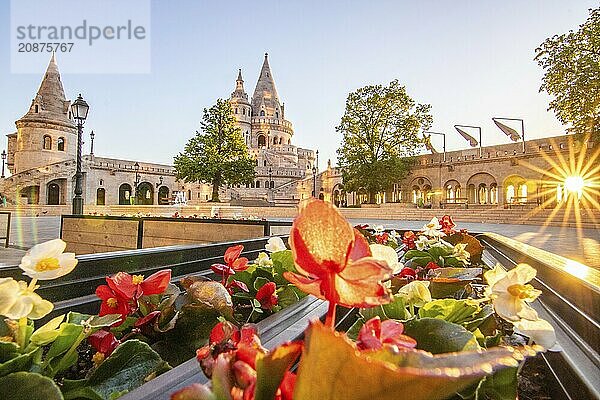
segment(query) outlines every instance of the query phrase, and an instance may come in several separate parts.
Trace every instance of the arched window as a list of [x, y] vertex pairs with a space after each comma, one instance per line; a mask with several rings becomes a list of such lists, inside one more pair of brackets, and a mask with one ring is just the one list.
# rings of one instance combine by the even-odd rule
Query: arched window
[[238, 109], [236, 106], [235, 110], [235, 114], [238, 114]]
[[57, 141], [57, 147], [58, 151], [65, 151], [65, 139], [62, 137], [60, 137]]
[[276, 145], [278, 143], [277, 138], [278, 137], [274, 137], [273, 140], [273, 144]]
[[507, 188], [506, 193], [506, 201], [510, 203], [513, 199], [515, 196], [515, 188], [513, 185], [509, 185]]
[[43, 138], [43, 149], [46, 150], [51, 150], [52, 144], [52, 140], [50, 136], [46, 135]]
[[267, 166], [267, 161], [265, 160], [263, 160], [263, 166]]
[[244, 108], [242, 108], [242, 114], [245, 115], [246, 115], [246, 109]]
[[263, 110], [260, 111], [260, 116], [264, 116], [263, 117], [265, 116], [265, 111]]
[[260, 181], [257, 180], [256, 183], [256, 188], [260, 188], [261, 186], [260, 185]]
[[276, 112], [276, 118], [279, 119], [279, 114], [280, 113]]
[[264, 135], [259, 135], [258, 138], [258, 147], [265, 147], [266, 145], [266, 139]]
[[526, 202], [527, 200], [527, 186], [526, 184], [522, 184], [519, 189], [519, 194], [521, 203], [522, 202]]
[[37, 105], [35, 105], [34, 110], [35, 108], [35, 113], [39, 113], [39, 106]]
[[97, 191], [96, 205], [105, 205], [105, 189], [103, 188], [98, 188]]

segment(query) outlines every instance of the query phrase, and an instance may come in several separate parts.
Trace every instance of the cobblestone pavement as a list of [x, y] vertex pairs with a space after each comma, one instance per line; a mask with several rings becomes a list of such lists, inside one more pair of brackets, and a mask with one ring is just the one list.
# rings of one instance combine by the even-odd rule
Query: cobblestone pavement
[[[465, 228], [473, 232], [494, 232], [562, 256], [578, 261], [591, 267], [600, 269], [600, 231], [592, 229], [583, 229], [579, 230], [572, 228], [546, 227], [527, 225], [499, 224], [458, 223], [456, 228]], [[19, 262], [26, 249], [37, 243], [59, 237], [60, 229], [60, 217], [13, 217], [10, 238], [10, 245], [8, 249], [0, 248], [0, 265], [13, 265]], [[427, 221], [399, 221], [367, 219], [361, 220], [351, 220], [352, 224], [367, 223], [372, 226], [381, 225], [390, 229], [420, 229]]]

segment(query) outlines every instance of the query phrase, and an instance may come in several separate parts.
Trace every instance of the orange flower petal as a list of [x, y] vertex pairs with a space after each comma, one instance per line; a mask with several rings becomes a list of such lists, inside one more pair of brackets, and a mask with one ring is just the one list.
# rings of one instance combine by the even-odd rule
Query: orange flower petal
[[354, 261], [364, 257], [368, 257], [372, 255], [369, 244], [365, 237], [360, 233], [361, 232], [354, 227], [354, 244], [350, 252], [349, 260]]
[[308, 278], [304, 276], [291, 272], [284, 272], [283, 276], [291, 283], [307, 294], [311, 294], [317, 297], [322, 299], [326, 299], [324, 295], [321, 292], [321, 285], [322, 281], [319, 279]]
[[325, 272], [339, 272], [345, 265], [350, 247], [354, 242], [354, 232], [352, 227], [337, 210], [334, 206], [321, 200], [310, 199], [301, 204], [300, 213], [293, 223], [290, 240], [290, 245], [294, 251], [295, 261], [301, 270], [321, 277]]
[[343, 279], [349, 281], [383, 281], [389, 279], [393, 272], [392, 268], [388, 266], [386, 262], [370, 257], [364, 257], [357, 261], [353, 262], [349, 262], [345, 269], [338, 274]]

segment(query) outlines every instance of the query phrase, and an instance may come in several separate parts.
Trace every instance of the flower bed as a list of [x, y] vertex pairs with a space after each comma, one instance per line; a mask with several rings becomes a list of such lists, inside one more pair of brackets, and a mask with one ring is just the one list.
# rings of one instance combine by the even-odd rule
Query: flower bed
[[[99, 316], [68, 315], [66, 319], [54, 319], [35, 331], [26, 318], [43, 315], [43, 300], [35, 298], [34, 289], [13, 296], [16, 300], [29, 296], [28, 304], [40, 304], [35, 315], [2, 314], [20, 322], [7, 342], [7, 360], [0, 367], [0, 380], [11, 383], [35, 378], [51, 399], [60, 395], [50, 378], [77, 362], [76, 352], [87, 336], [95, 350], [94, 365], [85, 380], [61, 382], [65, 398], [111, 398], [127, 392], [168, 368], [163, 357], [176, 364], [198, 347], [197, 357], [211, 384], [193, 385], [172, 395], [176, 399], [219, 399], [392, 398], [450, 398], [460, 392], [462, 397], [510, 398], [514, 393], [519, 361], [553, 345], [552, 329], [528, 304], [540, 294], [528, 282], [536, 275], [533, 269], [524, 265], [507, 272], [499, 267], [490, 270], [480, 262], [481, 245], [465, 232], [455, 232], [450, 218], [434, 219], [420, 233], [406, 233], [401, 237], [390, 232], [352, 228], [331, 205], [315, 200], [304, 203], [301, 214], [294, 222], [287, 251], [282, 241], [273, 239], [267, 247], [272, 256], [260, 255], [253, 264], [242, 257], [239, 246], [228, 249], [221, 262], [212, 265], [217, 281], [190, 279], [181, 281], [186, 294], [168, 283], [167, 270], [144, 279], [124, 273], [109, 277], [96, 293], [104, 301]], [[304, 342], [279, 343], [275, 337], [270, 338], [271, 352], [263, 348], [256, 329], [249, 322], [255, 322], [285, 306], [304, 307], [315, 304], [302, 317], [325, 315], [324, 323], [312, 322], [304, 334]], [[340, 311], [336, 306], [357, 309], [342, 324], [350, 327], [346, 333], [335, 330]], [[538, 345], [506, 346], [515, 328]], [[289, 325], [288, 339], [300, 339], [306, 322], [296, 318]], [[309, 298], [297, 303], [306, 292], [327, 302], [318, 304]], [[68, 326], [77, 334], [72, 342], [62, 337]], [[11, 361], [25, 355], [30, 358], [22, 365]], [[185, 376], [168, 372], [172, 380]], [[63, 351], [51, 349], [60, 341]], [[167, 381], [174, 388], [183, 382]], [[144, 398], [132, 392], [127, 398]], [[179, 367], [190, 368], [190, 360]]]

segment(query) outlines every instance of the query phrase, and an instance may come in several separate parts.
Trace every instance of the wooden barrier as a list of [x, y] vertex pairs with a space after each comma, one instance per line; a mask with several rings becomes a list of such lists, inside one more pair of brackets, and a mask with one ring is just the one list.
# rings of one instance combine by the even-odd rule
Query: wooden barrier
[[11, 213], [9, 212], [4, 211], [0, 211], [0, 235], [4, 235], [5, 236], [0, 236], [0, 240], [4, 240], [4, 247], [8, 248], [9, 244], [10, 231], [11, 219]]
[[67, 244], [67, 251], [83, 254], [100, 253], [125, 250], [160, 247], [166, 246], [217, 243], [257, 238], [266, 236], [288, 234], [291, 222], [243, 220], [146, 217], [83, 216], [69, 215], [63, 215], [61, 219], [61, 237]]

